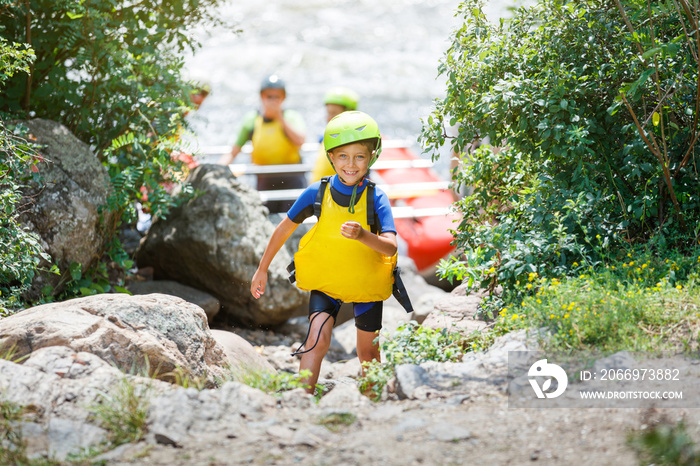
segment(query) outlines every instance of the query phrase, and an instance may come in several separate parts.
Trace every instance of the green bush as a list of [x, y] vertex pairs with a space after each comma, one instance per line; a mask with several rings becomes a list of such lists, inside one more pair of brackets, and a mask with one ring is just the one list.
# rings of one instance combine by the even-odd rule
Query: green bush
[[433, 361], [442, 362], [458, 360], [464, 353], [462, 333], [456, 332], [450, 332], [444, 329], [434, 329], [422, 326], [415, 321], [410, 321], [399, 326], [390, 339], [385, 340], [380, 346], [387, 362], [392, 365], [407, 364], [419, 364], [426, 361]]
[[[38, 172], [33, 169], [38, 159], [31, 142], [26, 139], [26, 128], [14, 125], [8, 127], [0, 118], [0, 317], [3, 317], [22, 307], [21, 302], [21, 295], [27, 288], [38, 270], [40, 260], [49, 258], [43, 253], [37, 237], [22, 227], [18, 221], [22, 189], [31, 179], [38, 180]], [[34, 59], [34, 51], [21, 44], [10, 43], [0, 36], [0, 87], [17, 74], [21, 75], [29, 72], [29, 68]]]
[[384, 363], [375, 360], [363, 362], [363, 374], [359, 381], [359, 391], [364, 394], [374, 401], [379, 401], [385, 386], [391, 379], [394, 375], [394, 366], [390, 364]]
[[[688, 34], [695, 29], [689, 16], [669, 1], [622, 0], [624, 15], [615, 2], [552, 0], [541, 0], [534, 6], [515, 10], [512, 18], [490, 26], [481, 11], [482, 1], [464, 1], [458, 10], [464, 19], [440, 65], [439, 72], [447, 78], [446, 95], [425, 122], [421, 137], [424, 146], [434, 151], [447, 142], [463, 156], [464, 166], [455, 172], [455, 183], [472, 187], [472, 193], [456, 204], [464, 216], [455, 237], [457, 246], [466, 254], [462, 260], [442, 263], [442, 275], [469, 278], [473, 284], [493, 288], [500, 283], [508, 295], [532, 273], [553, 277], [573, 274], [572, 263], [600, 264], [624, 245], [649, 243], [665, 254], [664, 245], [687, 251], [700, 239], [699, 179], [695, 157], [698, 95], [696, 45]], [[475, 137], [487, 138], [492, 142], [474, 151], [465, 151]], [[460, 124], [456, 138], [448, 138], [445, 127]]]
[[688, 466], [700, 464], [700, 448], [689, 433], [684, 421], [682, 420], [675, 424], [666, 421], [650, 427], [643, 431], [633, 432], [628, 435], [627, 443], [636, 451], [641, 464]]
[[26, 451], [26, 442], [17, 423], [21, 421], [23, 411], [22, 407], [12, 402], [5, 400], [4, 395], [0, 401], [0, 464], [27, 464]]
[[676, 261], [631, 257], [629, 261], [594, 272], [582, 273], [579, 277], [563, 280], [541, 278], [528, 283], [530, 293], [519, 305], [504, 306], [497, 318], [494, 331], [499, 334], [521, 328], [546, 330], [542, 343], [549, 350], [582, 350], [612, 352], [623, 350], [632, 351], [697, 351], [700, 347], [700, 295], [698, 287], [700, 277], [697, 272], [698, 255], [694, 271], [681, 283], [673, 277], [689, 264], [679, 265]]
[[90, 407], [95, 417], [108, 432], [110, 445], [114, 447], [126, 443], [135, 442], [143, 438], [147, 430], [147, 420], [150, 403], [151, 386], [138, 385], [127, 377], [123, 377], [109, 392], [99, 394], [99, 400]]
[[366, 362], [363, 367], [364, 374], [360, 381], [360, 390], [374, 400], [379, 400], [386, 383], [394, 376], [394, 366], [401, 364], [418, 364], [428, 361], [446, 362], [451, 361], [458, 361], [469, 347], [469, 338], [458, 331], [451, 332], [444, 329], [433, 329], [419, 325], [416, 321], [409, 321], [399, 326], [393, 334], [380, 344], [381, 349], [386, 361], [382, 363], [376, 361]]
[[[99, 256], [102, 262], [97, 262], [87, 270], [61, 270], [65, 277], [56, 289], [46, 289], [44, 302], [109, 291], [111, 274], [104, 265], [108, 263], [124, 271], [133, 266], [117, 239], [121, 222], [134, 223], [136, 219], [136, 202], [156, 217], [163, 217], [192, 194], [185, 186], [182, 197], [172, 198], [170, 189], [183, 181], [185, 166], [180, 156], [183, 151], [181, 136], [186, 129], [184, 115], [192, 109], [189, 97], [200, 84], [186, 81], [181, 74], [184, 62], [183, 51], [198, 49], [193, 26], [203, 24], [210, 26], [223, 24], [213, 10], [221, 0], [189, 0], [137, 2], [104, 0], [87, 2], [80, 0], [29, 0], [25, 2], [0, 2], [0, 116], [16, 119], [43, 118], [62, 123], [81, 140], [91, 145], [109, 172], [112, 188], [110, 196], [102, 211], [107, 240]], [[11, 262], [6, 267], [27, 270], [26, 264]], [[7, 215], [11, 218], [17, 207], [15, 201], [5, 201], [5, 205], [14, 203]]]
[[[312, 373], [307, 370], [303, 370], [296, 374], [291, 373], [284, 371], [277, 371], [273, 372], [262, 370], [245, 368], [231, 372], [221, 383], [228, 381], [236, 381], [276, 396], [280, 396], [283, 392], [299, 388], [308, 389], [311, 387], [305, 381]], [[317, 384], [315, 388], [316, 392], [320, 395], [324, 392], [323, 386]]]
[[6, 127], [0, 119], [0, 317], [3, 317], [23, 307], [21, 296], [38, 272], [42, 259], [47, 261], [51, 258], [44, 253], [37, 236], [27, 230], [17, 221], [21, 207], [21, 191], [31, 178], [38, 179], [38, 173], [32, 170], [37, 161], [36, 155], [30, 143], [25, 139], [22, 127]]
[[80, 139], [94, 146], [99, 155], [116, 139], [130, 131], [145, 135], [154, 130], [157, 135], [164, 135], [177, 126], [188, 106], [188, 95], [193, 86], [181, 78], [184, 51], [193, 51], [199, 46], [192, 26], [221, 24], [213, 9], [221, 0], [190, 0], [133, 2], [125, 0], [100, 0], [88, 2], [81, 0], [29, 0], [25, 2], [3, 2], [0, 6], [0, 35], [13, 43], [24, 43], [37, 54], [29, 76], [17, 74], [7, 82], [0, 97], [0, 111], [19, 116], [24, 115], [49, 119], [63, 123]]

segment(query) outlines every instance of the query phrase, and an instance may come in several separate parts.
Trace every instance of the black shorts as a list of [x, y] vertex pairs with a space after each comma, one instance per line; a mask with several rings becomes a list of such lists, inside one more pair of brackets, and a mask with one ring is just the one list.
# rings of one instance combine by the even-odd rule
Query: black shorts
[[[382, 327], [383, 301], [379, 301], [372, 303], [354, 303], [355, 321], [355, 327], [363, 331], [374, 332], [379, 331]], [[309, 316], [319, 312], [323, 312], [331, 315], [335, 321], [339, 312], [342, 302], [334, 299], [319, 291], [315, 290], [311, 292], [309, 307]]]

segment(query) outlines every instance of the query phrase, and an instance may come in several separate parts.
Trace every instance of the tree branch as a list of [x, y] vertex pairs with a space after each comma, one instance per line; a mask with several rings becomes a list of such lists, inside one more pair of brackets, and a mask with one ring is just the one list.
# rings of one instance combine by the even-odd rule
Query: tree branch
[[[668, 164], [664, 159], [657, 145], [652, 143], [647, 137], [644, 130], [640, 124], [633, 109], [626, 98], [624, 94], [620, 94], [632, 117], [640, 135], [653, 155], [657, 158], [662, 167], [665, 181], [675, 208], [679, 215], [681, 211], [680, 206], [675, 193]], [[654, 139], [652, 133], [651, 138]]]
[[[692, 40], [683, 21], [680, 21], [687, 41], [690, 47], [691, 54], [692, 54], [694, 59], [697, 61], [699, 60], [698, 53], [696, 49], [693, 46]], [[682, 13], [678, 4], [676, 0], [672, 0], [680, 19], [682, 17], [683, 13]], [[691, 26], [693, 22], [691, 18]]]
[[[629, 20], [623, 7], [621, 4], [620, 0], [615, 0], [615, 4], [616, 3], [624, 21], [628, 29], [633, 36], [635, 31], [630, 21]], [[639, 41], [634, 42], [637, 46], [640, 56], [643, 54], [643, 50]]]
[[[29, 113], [30, 108], [32, 80], [34, 69], [34, 64], [30, 62], [29, 71], [27, 74], [25, 92], [22, 101], [21, 106], [25, 112]], [[30, 4], [30, 0], [25, 0], [26, 8], [27, 6], [25, 29], [25, 43], [30, 46], [32, 45], [31, 30], [31, 20], [32, 18]]]

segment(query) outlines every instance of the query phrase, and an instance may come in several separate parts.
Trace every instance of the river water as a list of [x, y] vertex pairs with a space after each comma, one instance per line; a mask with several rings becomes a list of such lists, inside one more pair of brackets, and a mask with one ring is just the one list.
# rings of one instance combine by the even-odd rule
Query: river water
[[[235, 0], [222, 5], [217, 12], [223, 19], [238, 26], [240, 33], [221, 28], [199, 32], [203, 48], [186, 60], [185, 76], [209, 84], [212, 91], [201, 107], [189, 118], [199, 147], [232, 144], [243, 113], [259, 106], [259, 85], [264, 75], [278, 73], [287, 83], [286, 107], [302, 112], [307, 126], [307, 142], [317, 142], [325, 125], [324, 93], [331, 87], [341, 85], [354, 89], [360, 96], [360, 109], [375, 117], [384, 137], [411, 141], [419, 153], [416, 141], [421, 129], [421, 120], [430, 113], [433, 100], [444, 95], [445, 80], [437, 75], [438, 62], [449, 46], [451, 32], [462, 23], [454, 14], [460, 2], [453, 0]], [[485, 13], [493, 20], [506, 14], [513, 0], [489, 0]]]

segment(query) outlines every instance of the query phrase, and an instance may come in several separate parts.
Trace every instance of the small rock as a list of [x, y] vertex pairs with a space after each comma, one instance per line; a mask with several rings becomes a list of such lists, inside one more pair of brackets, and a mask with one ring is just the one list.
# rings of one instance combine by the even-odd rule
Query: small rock
[[410, 431], [417, 430], [422, 428], [429, 423], [424, 419], [416, 417], [407, 417], [402, 420], [395, 426], [391, 430], [398, 433], [404, 433]]
[[154, 433], [154, 438], [156, 443], [174, 447], [181, 448], [182, 446], [177, 439], [178, 438], [177, 434], [170, 434], [170, 435], [160, 432]]
[[461, 427], [446, 423], [442, 423], [430, 427], [428, 431], [435, 439], [442, 441], [449, 442], [461, 440], [466, 440], [471, 438], [471, 432], [468, 430]]
[[429, 379], [425, 370], [419, 366], [414, 364], [403, 364], [395, 367], [396, 383], [396, 392], [400, 399], [412, 398], [414, 393], [417, 388], [427, 384]]
[[324, 408], [341, 408], [345, 409], [352, 407], [368, 406], [371, 402], [359, 392], [357, 385], [353, 384], [336, 384], [332, 390], [319, 401], [319, 407]]

